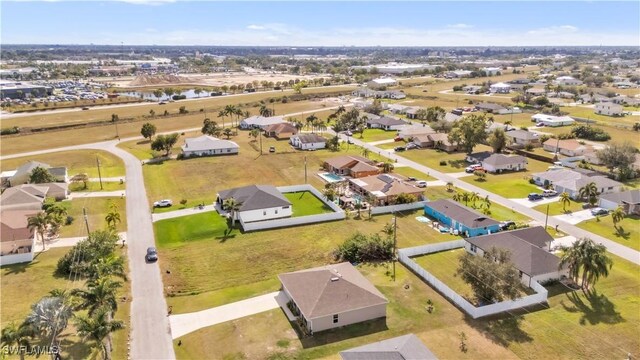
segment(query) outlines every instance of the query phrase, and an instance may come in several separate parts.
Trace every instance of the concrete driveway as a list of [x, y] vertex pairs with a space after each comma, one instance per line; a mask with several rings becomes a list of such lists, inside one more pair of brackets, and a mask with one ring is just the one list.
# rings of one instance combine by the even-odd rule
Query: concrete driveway
[[559, 201], [559, 196], [554, 196], [556, 197], [544, 198], [540, 200], [534, 201], [527, 200], [529, 199], [527, 198], [516, 198], [508, 199], [526, 207], [531, 208], [541, 205], [552, 203]]
[[591, 214], [591, 210], [587, 209], [588, 210], [584, 210], [566, 214], [553, 216], [557, 219], [569, 223], [573, 225], [577, 224], [581, 222], [595, 218], [596, 217]]

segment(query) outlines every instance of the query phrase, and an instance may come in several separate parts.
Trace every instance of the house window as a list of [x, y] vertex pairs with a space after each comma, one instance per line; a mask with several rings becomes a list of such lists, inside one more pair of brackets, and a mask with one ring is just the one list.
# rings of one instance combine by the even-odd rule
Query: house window
[[266, 216], [266, 211], [263, 211], [263, 216]]
[[475, 253], [477, 252], [477, 246], [472, 244], [470, 247], [470, 250]]
[[339, 319], [339, 315], [338, 314], [334, 314], [333, 317], [333, 322], [334, 324], [338, 323]]
[[283, 206], [282, 209], [287, 209], [290, 207], [288, 206]]
[[278, 214], [278, 210], [276, 208], [275, 213], [276, 214]]

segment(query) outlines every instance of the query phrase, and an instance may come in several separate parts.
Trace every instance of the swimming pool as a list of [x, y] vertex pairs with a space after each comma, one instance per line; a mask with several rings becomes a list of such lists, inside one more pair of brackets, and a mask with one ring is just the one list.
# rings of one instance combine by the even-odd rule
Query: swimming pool
[[319, 173], [318, 175], [324, 180], [329, 183], [333, 183], [343, 181], [346, 179], [344, 177], [331, 173], [325, 172], [327, 173]]

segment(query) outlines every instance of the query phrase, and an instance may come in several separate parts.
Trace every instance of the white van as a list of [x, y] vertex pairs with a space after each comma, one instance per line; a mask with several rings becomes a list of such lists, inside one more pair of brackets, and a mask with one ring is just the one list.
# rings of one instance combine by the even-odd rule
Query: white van
[[422, 188], [426, 188], [427, 186], [427, 182], [423, 180], [419, 180], [415, 182], [416, 186]]
[[544, 197], [552, 197], [557, 195], [557, 192], [554, 190], [543, 190], [542, 195]]

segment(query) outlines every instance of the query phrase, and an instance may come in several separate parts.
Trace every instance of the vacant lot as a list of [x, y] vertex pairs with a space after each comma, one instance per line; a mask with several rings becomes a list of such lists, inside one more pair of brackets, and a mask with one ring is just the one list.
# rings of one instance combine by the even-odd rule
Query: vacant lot
[[[56, 289], [69, 290], [83, 286], [83, 281], [70, 281], [65, 277], [61, 277], [55, 274], [56, 266], [59, 258], [72, 248], [53, 248], [35, 256], [34, 262], [5, 266], [0, 269], [0, 286], [2, 290], [0, 294], [0, 323], [2, 328], [11, 322], [21, 323], [31, 311], [31, 306], [43, 297], [47, 296], [50, 291]], [[113, 336], [114, 346], [112, 355], [114, 359], [123, 359], [127, 357], [127, 344], [130, 308], [128, 302], [121, 302], [121, 297], [128, 297], [130, 290], [130, 283], [124, 283], [118, 295], [119, 302], [116, 318], [125, 322], [125, 329], [115, 332]], [[83, 341], [75, 335], [75, 331], [72, 320], [60, 337], [62, 352], [62, 357], [66, 359], [82, 359], [89, 358], [91, 354], [90, 343]]]
[[[469, 165], [465, 160], [466, 156], [464, 152], [447, 153], [443, 151], [431, 149], [420, 149], [418, 150], [412, 150], [404, 152], [398, 155], [406, 158], [438, 171], [446, 173], [461, 172]], [[477, 145], [473, 152], [490, 151], [490, 147], [483, 145]], [[439, 165], [443, 160], [447, 165]]]
[[105, 217], [110, 210], [110, 205], [115, 203], [121, 218], [121, 222], [117, 224], [116, 231], [126, 231], [127, 227], [126, 216], [126, 206], [125, 199], [117, 197], [113, 198], [105, 197], [87, 197], [85, 198], [76, 198], [70, 201], [64, 201], [60, 203], [67, 209], [69, 216], [72, 216], [74, 220], [70, 225], [63, 226], [60, 233], [60, 237], [75, 237], [86, 236], [87, 232], [83, 214], [83, 208], [86, 209], [87, 217], [87, 221], [89, 225], [89, 230], [93, 231], [107, 228]]
[[[36, 161], [48, 164], [54, 167], [61, 166], [66, 166], [70, 177], [76, 174], [85, 173], [92, 178], [98, 178], [97, 160], [100, 160], [100, 172], [103, 177], [117, 177], [125, 175], [124, 165], [121, 159], [108, 152], [99, 150], [76, 150], [72, 151], [63, 151], [4, 160], [0, 161], [0, 167], [2, 171], [13, 170], [29, 161]], [[3, 155], [6, 154], [3, 148]]]
[[305, 191], [303, 192], [287, 193], [283, 195], [292, 203], [293, 217], [312, 215], [333, 212], [332, 209], [310, 192]]
[[549, 216], [560, 215], [567, 214], [565, 213], [570, 213], [583, 210], [581, 202], [577, 202], [572, 200], [569, 204], [568, 203], [564, 209], [560, 201], [542, 205], [539, 205], [533, 208], [533, 209], [542, 213], [546, 213], [547, 209], [547, 206], [549, 206]]

